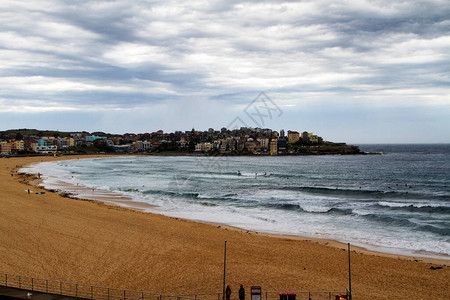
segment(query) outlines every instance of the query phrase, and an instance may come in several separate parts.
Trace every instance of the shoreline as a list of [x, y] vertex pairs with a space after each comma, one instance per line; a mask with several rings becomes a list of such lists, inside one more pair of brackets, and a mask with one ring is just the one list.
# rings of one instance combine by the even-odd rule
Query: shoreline
[[[39, 162], [40, 158], [0, 159], [0, 255], [0, 271], [5, 273], [131, 290], [138, 290], [166, 294], [187, 294], [216, 292], [222, 290], [224, 241], [227, 241], [227, 284], [235, 292], [241, 283], [248, 290], [255, 285], [261, 286], [264, 291], [343, 291], [348, 285], [348, 252], [333, 241], [320, 240], [264, 234], [216, 224], [209, 224], [134, 210], [97, 201], [81, 201], [77, 199], [65, 198], [56, 193], [48, 192], [41, 188], [32, 188], [37, 194], [25, 193], [31, 187], [11, 171], [17, 167]], [[448, 279], [450, 275], [450, 266], [396, 256], [362, 253], [352, 245], [351, 263], [352, 271], [352, 290], [354, 299], [413, 299], [417, 298], [448, 299]], [[70, 159], [75, 157], [46, 157], [42, 161], [50, 161]], [[84, 156], [85, 159], [105, 156]]]
[[[331, 246], [340, 249], [346, 250], [348, 243], [332, 238], [324, 238], [291, 234], [273, 233], [243, 228], [228, 224], [211, 222], [165, 215], [152, 210], [156, 210], [158, 206], [143, 202], [133, 200], [132, 197], [126, 196], [119, 193], [89, 188], [85, 186], [76, 186], [68, 182], [60, 181], [60, 185], [56, 185], [56, 187], [48, 189], [40, 185], [43, 179], [38, 182], [33, 182], [29, 185], [37, 186], [47, 191], [62, 195], [65, 197], [77, 200], [87, 201], [102, 202], [107, 205], [115, 205], [127, 209], [139, 211], [150, 214], [157, 214], [165, 217], [181, 219], [188, 221], [212, 225], [240, 232], [251, 233], [273, 238], [277, 238], [297, 240], [313, 242], [326, 246]], [[351, 248], [354, 252], [358, 252], [363, 254], [402, 259], [414, 261], [436, 264], [443, 266], [450, 263], [450, 256], [448, 255], [424, 251], [421, 253], [416, 253], [411, 250], [395, 248], [392, 252], [382, 250], [389, 250], [381, 246], [358, 244], [351, 244]], [[403, 251], [407, 253], [395, 253], [395, 250]], [[27, 165], [19, 167], [26, 170]], [[381, 250], [375, 250], [369, 248], [381, 248]], [[114, 154], [107, 157], [116, 157]], [[91, 159], [91, 157], [81, 159]], [[24, 173], [31, 175], [34, 173]], [[123, 158], [123, 155], [118, 156]], [[57, 156], [55, 161], [58, 161]]]

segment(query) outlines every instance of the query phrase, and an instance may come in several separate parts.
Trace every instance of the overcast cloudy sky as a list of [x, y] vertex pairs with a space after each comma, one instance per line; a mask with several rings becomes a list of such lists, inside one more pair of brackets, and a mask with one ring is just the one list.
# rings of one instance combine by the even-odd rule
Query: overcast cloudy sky
[[114, 133], [164, 131], [216, 128], [227, 126], [236, 119], [252, 127], [258, 126], [248, 113], [253, 100], [263, 91], [270, 99], [269, 103], [278, 110], [265, 110], [264, 127], [314, 132], [328, 140], [358, 143], [375, 142], [450, 142], [450, 2], [446, 0], [406, 1], [218, 1], [99, 1], [55, 0], [51, 1], [1, 0], [0, 8], [0, 130], [19, 128], [102, 131]]

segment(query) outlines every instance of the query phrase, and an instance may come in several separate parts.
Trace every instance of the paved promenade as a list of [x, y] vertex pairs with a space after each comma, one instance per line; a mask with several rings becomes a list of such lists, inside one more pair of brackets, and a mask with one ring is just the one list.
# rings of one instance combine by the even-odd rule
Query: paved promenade
[[56, 295], [39, 292], [9, 287], [0, 286], [0, 299], [22, 299], [45, 300], [61, 300], [80, 299], [84, 298], [71, 297], [67, 296]]

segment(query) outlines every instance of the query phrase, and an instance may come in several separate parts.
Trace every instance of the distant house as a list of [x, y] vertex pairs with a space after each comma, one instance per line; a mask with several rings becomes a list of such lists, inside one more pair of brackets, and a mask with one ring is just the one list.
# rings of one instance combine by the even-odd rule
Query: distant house
[[139, 152], [147, 151], [151, 150], [152, 146], [150, 142], [148, 141], [137, 141], [133, 143], [134, 149]]
[[270, 155], [277, 155], [278, 153], [278, 139], [276, 138], [272, 138], [270, 144]]
[[258, 140], [260, 144], [262, 149], [269, 149], [270, 140], [267, 138], [260, 138], [262, 139], [258, 139]]
[[40, 154], [53, 154], [57, 152], [57, 146], [52, 145], [48, 146], [38, 146], [40, 145], [33, 147], [33, 151]]
[[38, 146], [48, 146], [52, 145], [52, 140], [47, 138], [41, 137], [43, 138], [38, 139]]
[[195, 145], [195, 151], [198, 152], [208, 152], [212, 150], [213, 146], [211, 143], [207, 142], [205, 143], [199, 143]]
[[1, 154], [6, 155], [12, 154], [11, 153], [11, 145], [7, 142], [0, 142], [0, 148]]
[[86, 136], [85, 138], [86, 142], [94, 142], [96, 140], [100, 139], [107, 140], [107, 137], [104, 137], [93, 135], [89, 136]]
[[288, 142], [289, 144], [293, 144], [299, 141], [300, 137], [300, 136], [299, 132], [295, 131], [288, 131]]
[[57, 144], [59, 148], [65, 148], [69, 147], [69, 141], [67, 139], [63, 138], [58, 138], [57, 140]]
[[25, 147], [24, 145], [24, 141], [22, 140], [17, 141], [9, 142], [11, 151], [12, 153], [16, 153], [20, 151], [23, 151]]
[[285, 138], [281, 138], [279, 139], [278, 140], [278, 149], [279, 153], [281, 151], [286, 151], [287, 147], [287, 142]]
[[124, 154], [132, 152], [132, 146], [130, 145], [114, 145], [113, 148], [114, 152], [120, 154]]

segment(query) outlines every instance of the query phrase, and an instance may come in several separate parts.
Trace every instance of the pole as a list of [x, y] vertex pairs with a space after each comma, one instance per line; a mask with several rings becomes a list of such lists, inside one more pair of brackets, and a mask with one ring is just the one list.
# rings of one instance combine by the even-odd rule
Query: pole
[[348, 300], [352, 300], [352, 296], [351, 281], [351, 269], [350, 252], [350, 243], [348, 243], [348, 265], [349, 281], [349, 297], [350, 299]]
[[222, 300], [225, 300], [225, 291], [226, 275], [226, 248], [227, 242], [225, 239], [224, 248], [224, 265], [223, 282], [223, 296]]

